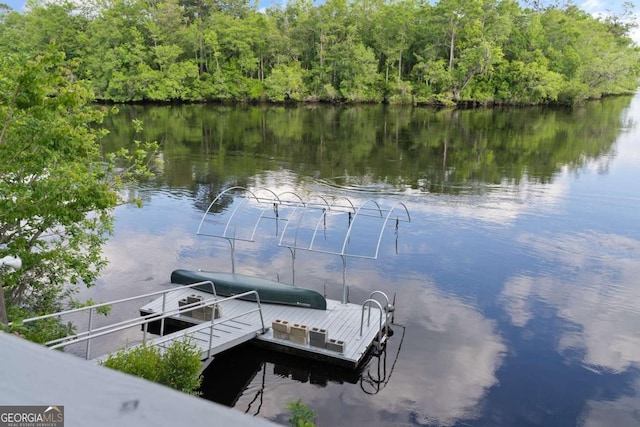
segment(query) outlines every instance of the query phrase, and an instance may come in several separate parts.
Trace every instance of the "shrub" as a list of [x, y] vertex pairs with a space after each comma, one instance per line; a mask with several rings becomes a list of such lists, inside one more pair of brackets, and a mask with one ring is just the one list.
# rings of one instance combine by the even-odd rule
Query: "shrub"
[[158, 374], [158, 382], [186, 393], [192, 393], [200, 387], [201, 381], [200, 373], [202, 366], [200, 358], [200, 349], [194, 344], [187, 340], [182, 341], [174, 341], [162, 356], [160, 360], [160, 367]]
[[182, 341], [175, 341], [163, 352], [160, 348], [144, 344], [112, 354], [101, 365], [162, 384], [186, 393], [195, 394], [201, 383], [200, 372], [201, 368], [200, 351], [189, 339]]
[[76, 332], [74, 325], [70, 322], [65, 323], [59, 318], [47, 318], [25, 324], [22, 323], [22, 319], [37, 315], [14, 305], [8, 309], [8, 314], [13, 323], [10, 327], [5, 325], [0, 330], [16, 334], [36, 343], [44, 344], [49, 341], [66, 337], [72, 335]]
[[298, 400], [289, 403], [288, 408], [292, 411], [291, 417], [287, 422], [294, 427], [315, 427], [314, 420], [317, 414], [309, 408], [298, 399]]

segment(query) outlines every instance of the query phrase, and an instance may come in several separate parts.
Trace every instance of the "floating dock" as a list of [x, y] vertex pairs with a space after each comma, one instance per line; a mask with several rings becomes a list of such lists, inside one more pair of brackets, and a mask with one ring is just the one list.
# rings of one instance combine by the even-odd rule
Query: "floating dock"
[[[231, 250], [231, 273], [177, 270], [172, 273], [172, 282], [187, 285], [190, 289], [174, 290], [140, 308], [140, 314], [146, 318], [156, 315], [157, 319], [148, 326], [150, 331], [163, 335], [184, 328], [182, 333], [192, 336], [210, 356], [229, 344], [225, 342], [213, 347], [215, 324], [238, 322], [235, 326], [247, 331], [242, 339], [280, 351], [353, 368], [359, 365], [373, 346], [383, 347], [387, 338], [394, 308], [387, 295], [375, 290], [360, 306], [347, 301], [346, 271], [347, 257], [377, 259], [384, 230], [389, 226], [395, 230], [396, 248], [400, 222], [410, 222], [409, 211], [400, 201], [385, 210], [374, 200], [367, 200], [357, 208], [349, 199], [342, 197], [332, 201], [320, 196], [305, 200], [299, 195], [289, 191], [277, 194], [266, 188], [251, 190], [240, 187], [231, 187], [219, 193], [203, 214], [196, 234], [228, 240]], [[260, 223], [275, 230], [277, 246], [289, 249], [292, 257], [292, 284], [289, 293], [286, 285], [243, 275], [235, 275], [235, 245], [237, 241], [253, 242]], [[341, 301], [329, 300], [313, 290], [296, 288], [295, 255], [298, 250], [335, 255], [342, 259], [343, 277]], [[247, 315], [257, 304], [240, 297], [239, 292], [254, 292], [250, 299], [257, 300], [258, 309]], [[217, 299], [216, 290], [233, 297]], [[165, 337], [153, 340], [154, 345], [166, 343]], [[215, 332], [215, 338], [224, 340], [225, 332]], [[298, 294], [317, 294], [304, 301]], [[351, 240], [362, 240], [355, 248], [350, 245]], [[260, 333], [252, 337], [255, 327], [260, 327]], [[195, 280], [202, 280], [201, 285], [193, 288]], [[212, 293], [204, 292], [211, 286]], [[229, 199], [234, 202], [226, 207]]]
[[[231, 273], [213, 272], [183, 271], [171, 281], [183, 285], [146, 294], [22, 320], [23, 324], [55, 317], [89, 315], [86, 330], [46, 342], [51, 349], [64, 348], [73, 344], [85, 344], [84, 357], [89, 360], [103, 361], [108, 355], [96, 356], [90, 347], [95, 339], [131, 328], [143, 328], [142, 343], [164, 348], [188, 335], [199, 348], [205, 364], [215, 355], [248, 341], [278, 351], [314, 359], [349, 368], [356, 368], [364, 361], [372, 347], [382, 350], [386, 343], [395, 308], [383, 291], [373, 291], [362, 304], [349, 303], [346, 276], [347, 258], [377, 259], [385, 228], [393, 228], [397, 252], [400, 223], [410, 222], [409, 212], [403, 202], [398, 202], [388, 209], [384, 209], [374, 200], [366, 200], [357, 208], [348, 198], [340, 197], [332, 201], [319, 195], [306, 200], [291, 191], [277, 194], [268, 189], [251, 190], [239, 187], [232, 187], [220, 193], [204, 212], [196, 234], [225, 239], [231, 247]], [[235, 246], [238, 241], [253, 242], [260, 225], [273, 227], [278, 247], [289, 249], [292, 259], [292, 281], [290, 293], [287, 285], [235, 273]], [[339, 256], [342, 261], [342, 297], [340, 301], [327, 299], [316, 291], [296, 288], [295, 259], [298, 250]], [[95, 316], [115, 304], [126, 303], [141, 300], [140, 316], [110, 323], [94, 320]], [[310, 301], [300, 295], [313, 296]], [[140, 344], [125, 345], [129, 349]], [[154, 332], [158, 337], [147, 337]]]
[[[355, 369], [364, 359], [371, 347], [387, 339], [383, 329], [390, 321], [390, 316], [372, 303], [366, 306], [327, 299], [327, 310], [318, 310], [300, 307], [272, 304], [259, 304], [260, 310], [256, 310], [256, 302], [225, 298], [218, 298], [219, 302], [208, 293], [191, 288], [173, 290], [164, 297], [156, 299], [141, 307], [140, 311], [143, 316], [181, 311], [180, 302], [190, 297], [201, 298], [203, 302], [194, 310], [166, 317], [162, 329], [159, 320], [149, 325], [149, 332], [160, 333], [160, 329], [171, 334], [154, 340], [165, 342], [187, 336], [191, 337], [203, 350], [203, 355], [213, 355], [246, 341], [280, 351]], [[208, 321], [193, 313], [198, 310], [216, 306], [220, 317]], [[266, 329], [262, 333], [263, 323]]]

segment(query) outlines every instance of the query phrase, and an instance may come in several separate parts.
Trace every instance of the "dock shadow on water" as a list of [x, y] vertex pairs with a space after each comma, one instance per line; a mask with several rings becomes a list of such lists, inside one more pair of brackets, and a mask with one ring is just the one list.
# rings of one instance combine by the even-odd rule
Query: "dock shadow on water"
[[252, 343], [246, 343], [216, 356], [202, 374], [203, 379], [199, 391], [202, 398], [243, 411], [251, 415], [263, 415], [262, 408], [270, 393], [276, 393], [279, 387], [287, 383], [299, 383], [312, 387], [326, 388], [332, 384], [343, 385], [352, 385], [360, 388], [363, 395], [374, 395], [383, 390], [390, 381], [401, 350], [405, 334], [404, 326], [393, 323], [392, 328], [396, 336], [388, 341], [386, 346], [381, 351], [373, 348], [367, 354], [362, 364], [355, 369], [351, 369], [259, 347]]

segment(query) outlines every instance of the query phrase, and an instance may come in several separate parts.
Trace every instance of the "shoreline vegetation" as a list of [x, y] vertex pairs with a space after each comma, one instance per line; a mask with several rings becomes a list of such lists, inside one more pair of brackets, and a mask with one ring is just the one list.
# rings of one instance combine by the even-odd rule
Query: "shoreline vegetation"
[[20, 14], [0, 4], [0, 54], [35, 56], [53, 50], [62, 52], [71, 72], [70, 78], [89, 82], [98, 103], [379, 103], [455, 107], [551, 105], [575, 105], [594, 98], [634, 93], [640, 84], [640, 49], [628, 35], [633, 28], [633, 5], [627, 2], [621, 14], [596, 19], [569, 1], [560, 6], [558, 2], [501, 0], [441, 0], [432, 4], [422, 1], [328, 0], [319, 5], [307, 0], [294, 0], [262, 10], [247, 0], [98, 0], [80, 5], [67, 1], [30, 0], [26, 11]]

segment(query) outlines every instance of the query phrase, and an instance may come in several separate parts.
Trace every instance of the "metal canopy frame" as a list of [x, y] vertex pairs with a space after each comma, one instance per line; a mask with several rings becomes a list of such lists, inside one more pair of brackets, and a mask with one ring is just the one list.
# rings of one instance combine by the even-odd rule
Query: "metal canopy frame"
[[[375, 200], [367, 200], [357, 207], [346, 197], [334, 198], [331, 202], [322, 196], [316, 195], [311, 199], [306, 201], [297, 193], [289, 191], [278, 194], [266, 188], [259, 188], [253, 191], [243, 187], [235, 186], [222, 191], [212, 202], [204, 213], [197, 230], [198, 235], [222, 238], [229, 242], [231, 249], [232, 272], [235, 273], [235, 245], [236, 241], [254, 242], [258, 227], [265, 218], [275, 220], [277, 241], [277, 246], [288, 248], [292, 256], [293, 285], [295, 286], [295, 266], [296, 250], [303, 250], [340, 256], [343, 264], [343, 289], [342, 304], [347, 302], [346, 271], [347, 257], [356, 258], [377, 259], [384, 232], [391, 220], [395, 226], [396, 238], [396, 249], [400, 222], [411, 222], [410, 214], [405, 204], [399, 201], [386, 210]], [[350, 244], [355, 226], [361, 222], [363, 218], [371, 218], [379, 220], [380, 224], [374, 250], [368, 254], [360, 254], [349, 252]], [[203, 231], [209, 215], [213, 214], [212, 209], [224, 196], [233, 192], [243, 192], [237, 197], [241, 199], [230, 213], [221, 233], [214, 234]], [[327, 231], [327, 220], [346, 213], [348, 224], [338, 250], [322, 249], [318, 243], [319, 230]], [[254, 221], [249, 235], [238, 235], [238, 226], [237, 221], [240, 215], [249, 205], [259, 212]], [[311, 216], [313, 230], [309, 240], [305, 242], [301, 235], [304, 227], [303, 220]], [[280, 210], [292, 209], [288, 215], [281, 215]], [[284, 227], [279, 232], [279, 224], [282, 220]]]

